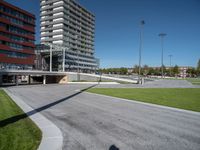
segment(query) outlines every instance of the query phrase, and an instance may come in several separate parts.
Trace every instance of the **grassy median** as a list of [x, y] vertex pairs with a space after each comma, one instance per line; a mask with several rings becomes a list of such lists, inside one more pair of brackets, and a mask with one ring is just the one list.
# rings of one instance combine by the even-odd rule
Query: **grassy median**
[[192, 89], [188, 88], [186, 89], [179, 88], [181, 89], [162, 88], [164, 89], [152, 88], [92, 88], [94, 89], [89, 89], [88, 92], [106, 95], [116, 97], [139, 101], [156, 104], [161, 105], [178, 108], [200, 112], [200, 88]]
[[200, 85], [200, 78], [187, 78], [187, 82], [188, 81], [195, 85]]
[[37, 149], [39, 145], [41, 140], [42, 134], [40, 130], [24, 113], [12, 100], [4, 91], [0, 89], [0, 150], [35, 150]]

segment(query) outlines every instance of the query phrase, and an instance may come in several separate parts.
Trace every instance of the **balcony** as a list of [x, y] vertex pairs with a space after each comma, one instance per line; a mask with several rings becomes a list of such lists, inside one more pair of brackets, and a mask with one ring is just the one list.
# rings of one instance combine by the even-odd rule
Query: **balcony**
[[42, 8], [41, 6], [40, 11], [44, 11], [50, 9], [57, 7], [63, 6], [63, 3], [58, 3], [60, 4], [53, 4], [52, 6], [44, 5], [42, 6], [46, 6]]
[[51, 20], [58, 18], [63, 18], [64, 16], [64, 14], [59, 14], [61, 15], [48, 16], [47, 16], [43, 18], [41, 18], [40, 22]]
[[50, 1], [44, 2], [42, 3], [41, 1], [40, 6], [44, 6], [50, 4], [61, 1], [59, 0], [52, 0], [54, 1]]

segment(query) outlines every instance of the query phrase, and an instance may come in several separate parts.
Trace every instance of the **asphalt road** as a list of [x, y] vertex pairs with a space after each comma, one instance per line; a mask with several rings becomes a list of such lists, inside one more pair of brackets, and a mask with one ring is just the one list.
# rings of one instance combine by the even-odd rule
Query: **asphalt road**
[[200, 150], [200, 115], [157, 107], [131, 102], [129, 102], [117, 99], [80, 92], [80, 89], [87, 88], [92, 85], [48, 85], [44, 86], [42, 85], [36, 86], [29, 86], [9, 87], [8, 90], [19, 97], [32, 107], [38, 110], [61, 129], [64, 137], [64, 150], [117, 150], [116, 148], [123, 150]]

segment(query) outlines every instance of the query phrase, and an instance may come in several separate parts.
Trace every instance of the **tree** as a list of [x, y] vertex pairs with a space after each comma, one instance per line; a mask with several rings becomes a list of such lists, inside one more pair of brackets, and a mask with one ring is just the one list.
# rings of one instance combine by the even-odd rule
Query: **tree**
[[120, 74], [123, 74], [124, 75], [128, 73], [128, 69], [126, 68], [122, 68], [124, 67], [120, 68]]
[[[164, 77], [166, 74], [166, 70], [167, 70], [165, 65], [163, 65], [163, 73]], [[161, 69], [162, 69], [162, 68], [161, 67]]]
[[133, 69], [133, 73], [137, 73], [138, 75], [139, 71], [139, 66], [137, 65], [135, 65]]
[[152, 68], [149, 68], [149, 71], [147, 75], [155, 75], [155, 71], [154, 68], [150, 67]]
[[161, 68], [155, 68], [154, 72], [155, 70], [155, 75], [160, 76], [161, 74]]
[[196, 70], [196, 74], [199, 78], [200, 76], [200, 69], [198, 70]]
[[166, 69], [165, 72], [165, 76], [170, 76], [170, 69]]
[[127, 74], [128, 70], [127, 68], [122, 67], [120, 68], [109, 68], [99, 69], [99, 72], [107, 74], [120, 74], [124, 75]]
[[179, 73], [179, 69], [178, 65], [175, 65], [172, 70], [174, 76], [177, 76]]
[[148, 65], [144, 65], [142, 69], [142, 74], [146, 76], [149, 72], [150, 69]]
[[200, 71], [200, 60], [199, 58], [197, 65], [197, 70]]
[[196, 71], [195, 68], [189, 68], [188, 67], [187, 72], [189, 75], [189, 77], [196, 77], [197, 73], [197, 69]]

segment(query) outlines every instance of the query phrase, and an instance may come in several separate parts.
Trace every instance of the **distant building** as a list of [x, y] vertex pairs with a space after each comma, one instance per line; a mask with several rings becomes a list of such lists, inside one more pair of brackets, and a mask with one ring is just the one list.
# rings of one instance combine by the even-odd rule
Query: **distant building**
[[8, 3], [3, 0], [0, 0], [0, 69], [32, 69], [34, 64], [35, 55], [34, 52], [35, 44], [34, 46], [35, 36], [35, 16], [32, 14]]
[[134, 70], [133, 68], [127, 68], [127, 72], [130, 74], [132, 74]]
[[186, 78], [188, 75], [187, 70], [192, 67], [184, 66], [179, 66], [179, 76], [183, 78]]
[[[65, 58], [65, 69], [66, 71], [70, 70], [71, 71], [79, 69], [83, 72], [94, 71], [98, 68], [98, 63], [94, 55], [95, 51], [94, 51], [95, 17], [92, 13], [87, 10], [75, 1], [73, 0], [40, 0], [41, 32], [41, 44], [55, 44], [60, 45], [66, 47]], [[62, 61], [62, 57], [54, 55], [54, 60], [58, 63], [57, 67]], [[43, 46], [38, 46], [41, 48]], [[59, 70], [59, 68], [56, 69]]]
[[[191, 68], [193, 67], [185, 66], [178, 66], [179, 73], [177, 75], [178, 77], [185, 78], [188, 76], [187, 70], [190, 68]], [[173, 70], [173, 67], [167, 67], [166, 65], [165, 69], [167, 70], [171, 70], [169, 69]], [[158, 70], [162, 68], [158, 67], [153, 67], [153, 69], [158, 69]]]

